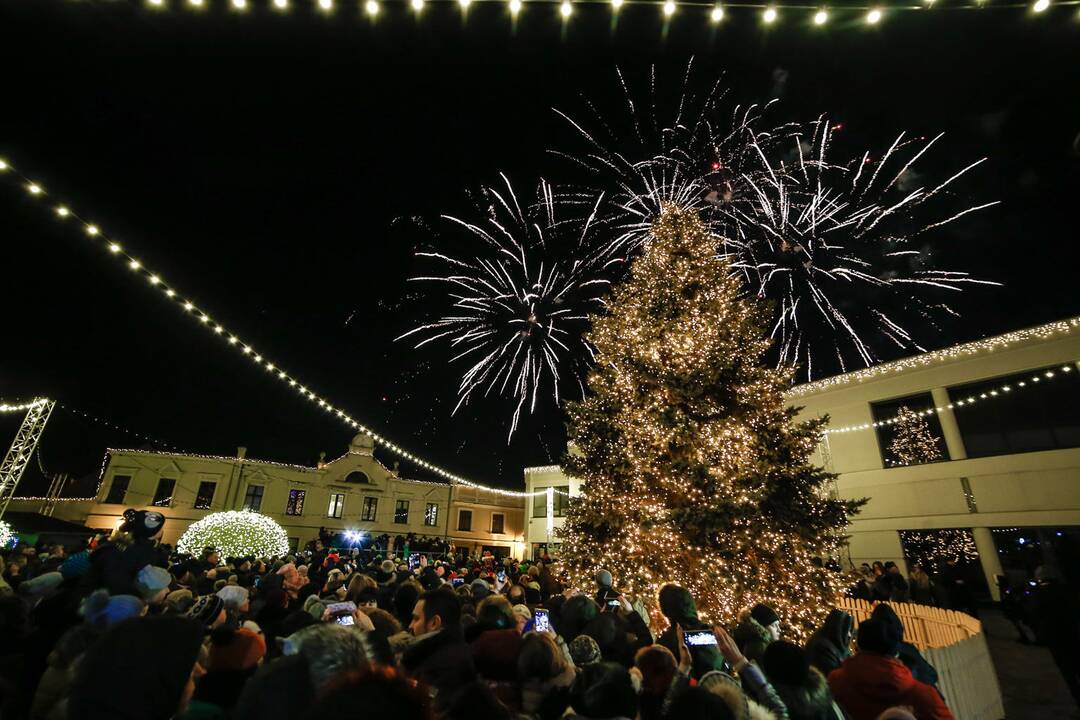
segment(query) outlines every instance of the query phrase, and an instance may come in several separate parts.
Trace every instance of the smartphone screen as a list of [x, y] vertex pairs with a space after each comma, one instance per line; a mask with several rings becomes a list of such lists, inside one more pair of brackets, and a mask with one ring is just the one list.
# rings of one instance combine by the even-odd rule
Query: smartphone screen
[[497, 573], [497, 579], [501, 582], [505, 582], [506, 578], [506, 576], [505, 572], [501, 572]]
[[716, 646], [717, 642], [714, 633], [710, 630], [703, 630], [699, 631], [684, 632], [684, 639], [685, 643], [688, 647], [703, 646]]
[[464, 584], [465, 579], [463, 578], [453, 578], [451, 581], [451, 585], [456, 587], [461, 585]]
[[351, 626], [355, 624], [355, 620], [352, 614], [347, 615], [341, 615], [336, 618], [336, 623], [340, 625]]
[[545, 609], [536, 609], [533, 614], [534, 630], [538, 632], [550, 631], [549, 611]]
[[619, 608], [621, 604], [618, 599], [614, 599], [606, 601], [606, 605], [609, 610], [613, 610]]

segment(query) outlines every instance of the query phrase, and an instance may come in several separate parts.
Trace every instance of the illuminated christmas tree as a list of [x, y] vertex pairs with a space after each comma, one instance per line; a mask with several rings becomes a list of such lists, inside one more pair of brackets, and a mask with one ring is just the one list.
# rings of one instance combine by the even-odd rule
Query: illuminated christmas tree
[[764, 310], [748, 298], [729, 264], [717, 255], [717, 243], [694, 213], [669, 208], [653, 225], [651, 239], [631, 267], [630, 277], [614, 291], [606, 315], [595, 319], [590, 339], [597, 351], [586, 400], [570, 405], [569, 440], [580, 449], [566, 459], [566, 472], [584, 481], [582, 495], [571, 504], [562, 533], [562, 556], [572, 580], [586, 588], [598, 568], [611, 570], [617, 587], [654, 603], [659, 587], [670, 581], [690, 589], [704, 619], [732, 624], [740, 611], [762, 602], [774, 607], [789, 630], [801, 637], [827, 614], [846, 581], [817, 561], [835, 554], [850, 516], [862, 503], [828, 498], [827, 488], [833, 476], [810, 462], [825, 419], [796, 422], [783, 398], [792, 370], [766, 368], [761, 360], [770, 343], [763, 330]]
[[935, 462], [943, 457], [937, 438], [933, 435], [925, 419], [907, 407], [901, 406], [896, 417], [894, 436], [889, 446], [889, 450], [894, 459], [893, 464], [902, 466]]

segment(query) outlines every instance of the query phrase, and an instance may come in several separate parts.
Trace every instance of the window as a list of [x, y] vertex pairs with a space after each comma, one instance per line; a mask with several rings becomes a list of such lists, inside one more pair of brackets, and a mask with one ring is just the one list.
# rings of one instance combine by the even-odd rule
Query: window
[[117, 475], [113, 477], [112, 484], [104, 502], [108, 504], [124, 504], [126, 493], [128, 489], [131, 477], [126, 475]]
[[363, 521], [375, 521], [377, 513], [378, 499], [374, 497], [364, 497], [361, 519]]
[[935, 407], [931, 393], [921, 393], [916, 395], [871, 403], [871, 410], [874, 421], [881, 422], [900, 419], [899, 422], [879, 425], [876, 430], [883, 467], [887, 468], [949, 460], [949, 453], [944, 441], [939, 416], [934, 412], [919, 417], [916, 413]]
[[505, 515], [501, 513], [493, 513], [491, 520], [491, 528], [490, 532], [493, 534], [500, 534], [504, 533], [504, 525]]
[[396, 503], [394, 515], [394, 524], [408, 524], [409, 504], [409, 500], [399, 500]]
[[472, 517], [472, 510], [460, 510], [457, 530], [467, 532], [471, 531]]
[[243, 508], [251, 511], [258, 512], [261, 508], [264, 492], [264, 486], [256, 485], [249, 485], [246, 490], [243, 504]]
[[285, 513], [286, 515], [299, 516], [303, 514], [304, 504], [306, 494], [306, 490], [294, 489], [290, 488]]
[[[948, 389], [950, 400], [956, 405], [954, 412], [967, 455], [972, 458], [1055, 449], [1080, 447], [1080, 389], [1080, 374], [1073, 368], [1069, 372], [1059, 366], [1040, 369]], [[977, 401], [968, 406], [968, 398]]]
[[[569, 486], [556, 486], [553, 498], [553, 517], [564, 517], [569, 504]], [[532, 517], [537, 518], [546, 517], [547, 513], [547, 495], [545, 491], [543, 494], [533, 496], [533, 508]], [[536, 490], [546, 490], [546, 488], [536, 488]]]
[[345, 493], [331, 493], [330, 496], [327, 514], [329, 518], [342, 518], [345, 498]]
[[194, 504], [194, 509], [210, 509], [212, 504], [216, 489], [216, 481], [202, 481], [200, 483]]
[[168, 507], [171, 505], [176, 483], [176, 480], [171, 478], [160, 478], [152, 501], [152, 505], [160, 507]]
[[424, 524], [426, 526], [433, 527], [437, 525], [438, 521], [438, 503], [427, 503], [425, 511]]
[[345, 482], [349, 483], [366, 484], [371, 484], [370, 478], [362, 471], [355, 471], [348, 474], [345, 478]]

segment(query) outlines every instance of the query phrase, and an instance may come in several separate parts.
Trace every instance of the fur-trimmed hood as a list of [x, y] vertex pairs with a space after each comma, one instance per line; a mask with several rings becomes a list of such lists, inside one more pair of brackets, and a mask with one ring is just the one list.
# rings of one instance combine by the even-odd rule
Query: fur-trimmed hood
[[743, 612], [740, 616], [740, 621], [732, 633], [733, 638], [747, 659], [760, 662], [766, 648], [772, 641], [772, 636], [768, 630], [758, 622], [747, 612]]
[[811, 668], [805, 682], [796, 685], [772, 682], [773, 686], [787, 708], [791, 720], [825, 720], [832, 717], [833, 698], [825, 677], [815, 668]]

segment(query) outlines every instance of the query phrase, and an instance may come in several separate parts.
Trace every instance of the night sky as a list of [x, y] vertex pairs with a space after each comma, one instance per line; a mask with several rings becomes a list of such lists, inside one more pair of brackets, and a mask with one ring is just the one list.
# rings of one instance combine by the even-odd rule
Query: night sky
[[[557, 463], [565, 444], [562, 413], [552, 407], [524, 420], [512, 444], [505, 444], [508, 403], [478, 400], [451, 418], [458, 376], [443, 347], [420, 353], [392, 340], [433, 309], [410, 277], [430, 268], [413, 258], [415, 248], [455, 242], [423, 231], [440, 214], [468, 213], [470, 191], [503, 171], [524, 188], [541, 176], [558, 181], [568, 168], [546, 151], [574, 140], [551, 107], [582, 111], [585, 98], [617, 110], [616, 66], [641, 83], [653, 63], [663, 87], [676, 90], [692, 55], [702, 78], [725, 73], [735, 99], [750, 102], [782, 97], [781, 119], [810, 119], [824, 112], [845, 124], [845, 142], [884, 150], [899, 131], [948, 134], [923, 170], [941, 177], [986, 154], [991, 160], [961, 185], [972, 203], [1000, 199], [1005, 203], [937, 238], [940, 262], [1006, 284], [1003, 288], [970, 291], [955, 304], [964, 317], [923, 335], [933, 348], [1080, 313], [1076, 284], [1077, 205], [1080, 194], [1080, 20], [1072, 7], [1033, 17], [1023, 10], [895, 12], [876, 30], [838, 12], [826, 31], [809, 27], [809, 12], [788, 11], [767, 32], [749, 10], [732, 10], [720, 29], [711, 28], [703, 10], [682, 9], [665, 34], [657, 7], [626, 7], [613, 31], [606, 6], [581, 6], [563, 32], [555, 5], [528, 6], [513, 31], [502, 5], [475, 5], [464, 28], [455, 6], [429, 5], [418, 22], [403, 6], [386, 6], [374, 28], [349, 2], [330, 19], [303, 9], [279, 17], [263, 9], [238, 18], [221, 0], [202, 12], [151, 12], [121, 1], [0, 0], [0, 44], [5, 70], [0, 100], [0, 155], [102, 226], [229, 328], [359, 419], [443, 466], [482, 482], [520, 487], [523, 465]], [[0, 399], [46, 395], [187, 451], [230, 454], [244, 444], [252, 457], [310, 464], [343, 453], [352, 433], [209, 334], [36, 202], [4, 183], [0, 192], [0, 295], [5, 323], [0, 356]], [[95, 475], [104, 447], [137, 447], [144, 441], [59, 409], [40, 447], [45, 469]], [[18, 421], [3, 416], [0, 440], [6, 445]]]

